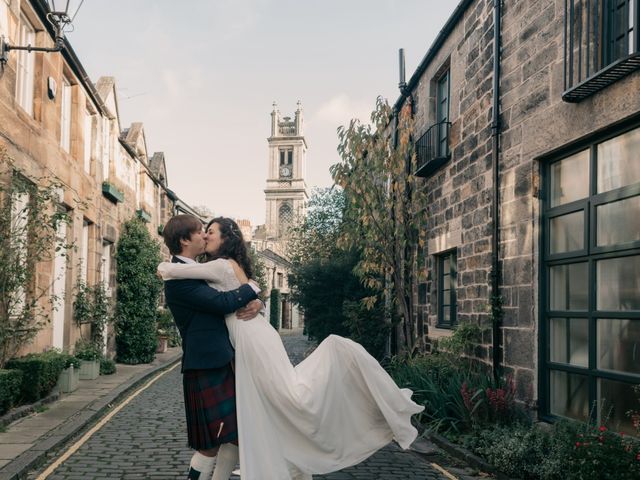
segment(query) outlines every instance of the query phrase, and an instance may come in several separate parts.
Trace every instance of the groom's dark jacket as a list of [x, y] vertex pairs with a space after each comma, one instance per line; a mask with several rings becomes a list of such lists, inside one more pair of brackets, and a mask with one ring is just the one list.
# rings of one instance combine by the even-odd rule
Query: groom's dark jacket
[[[234, 351], [230, 342], [224, 316], [235, 311], [257, 297], [255, 291], [246, 283], [238, 289], [226, 292], [221, 292], [209, 287], [204, 280], [182, 279], [164, 281], [166, 301], [171, 311], [182, 338], [183, 355], [182, 360], [182, 371], [218, 368], [228, 364], [233, 357]], [[171, 263], [186, 263], [174, 256]]]

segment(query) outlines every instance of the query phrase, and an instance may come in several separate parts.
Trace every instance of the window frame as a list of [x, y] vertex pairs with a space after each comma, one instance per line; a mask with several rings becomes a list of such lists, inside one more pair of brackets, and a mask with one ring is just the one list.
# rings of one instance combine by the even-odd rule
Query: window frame
[[[628, 384], [640, 384], [640, 374], [605, 369], [598, 366], [598, 320], [627, 319], [640, 322], [640, 310], [598, 310], [596, 305], [597, 295], [597, 285], [596, 270], [598, 261], [613, 258], [621, 258], [640, 255], [640, 240], [613, 245], [597, 246], [597, 225], [596, 210], [598, 206], [625, 199], [640, 196], [640, 183], [620, 187], [601, 193], [597, 192], [598, 145], [640, 128], [640, 117], [583, 141], [540, 160], [542, 177], [540, 243], [543, 249], [540, 256], [539, 315], [539, 397], [541, 418], [550, 421], [563, 417], [551, 413], [551, 371], [583, 376], [586, 380], [590, 407], [598, 402], [598, 380], [611, 380]], [[550, 170], [552, 165], [586, 149], [589, 151], [589, 183], [587, 197], [554, 207], [550, 207]], [[551, 311], [550, 267], [585, 262], [588, 266], [587, 295], [587, 309], [582, 311], [570, 310]], [[551, 319], [568, 319], [583, 318], [587, 320], [587, 366], [551, 361]], [[584, 217], [583, 229], [584, 241], [582, 249], [554, 254], [550, 254], [550, 219], [576, 211], [583, 211]], [[589, 408], [589, 416], [599, 416], [601, 408]], [[570, 342], [570, 336], [564, 340]]]
[[[24, 50], [18, 50], [16, 60], [16, 75], [15, 98], [17, 103], [30, 117], [34, 116], [35, 63], [35, 55], [31, 52]], [[20, 22], [18, 28], [18, 45], [24, 46], [29, 45], [36, 46], [36, 29], [23, 11], [20, 14]]]
[[62, 76], [60, 102], [61, 107], [60, 116], [60, 146], [66, 153], [71, 153], [71, 144], [73, 105], [73, 86], [70, 80], [66, 76]]
[[[437, 328], [452, 329], [457, 325], [457, 275], [458, 271], [457, 264], [457, 249], [455, 248], [434, 255], [436, 259], [437, 271]], [[450, 278], [449, 293], [449, 303], [445, 304], [444, 291], [444, 279], [447, 274]], [[445, 306], [450, 308], [450, 316], [448, 322], [444, 321]], [[444, 263], [447, 258], [450, 260], [450, 267], [449, 272], [445, 274], [444, 269]]]

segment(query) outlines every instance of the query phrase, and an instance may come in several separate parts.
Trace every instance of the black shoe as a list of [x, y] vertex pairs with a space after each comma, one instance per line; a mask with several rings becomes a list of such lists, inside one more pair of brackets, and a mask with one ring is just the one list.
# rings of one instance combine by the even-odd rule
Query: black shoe
[[188, 474], [187, 480], [196, 480], [200, 479], [201, 473], [201, 472], [197, 470], [192, 467], [190, 467]]

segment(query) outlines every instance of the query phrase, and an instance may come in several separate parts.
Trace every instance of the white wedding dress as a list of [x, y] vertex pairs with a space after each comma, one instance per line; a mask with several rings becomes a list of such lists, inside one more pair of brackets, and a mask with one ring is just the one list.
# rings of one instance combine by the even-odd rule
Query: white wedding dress
[[[333, 472], [359, 463], [393, 440], [405, 449], [416, 439], [417, 432], [410, 422], [411, 416], [424, 409], [411, 400], [412, 390], [399, 388], [374, 358], [360, 344], [333, 334], [319, 344], [315, 351], [295, 367], [291, 363], [278, 333], [261, 314], [249, 321], [239, 320], [232, 314], [225, 317], [231, 341], [235, 348], [236, 395], [240, 456], [241, 480], [289, 480], [296, 469], [308, 475]], [[192, 278], [203, 279], [218, 290], [227, 291], [241, 286], [230, 263], [222, 258], [208, 263], [193, 264], [162, 263], [158, 269], [164, 279]]]

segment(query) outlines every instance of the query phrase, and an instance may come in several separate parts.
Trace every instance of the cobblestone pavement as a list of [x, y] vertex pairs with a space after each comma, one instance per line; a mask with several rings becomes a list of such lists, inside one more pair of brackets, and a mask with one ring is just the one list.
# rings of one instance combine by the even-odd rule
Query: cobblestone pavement
[[[184, 479], [191, 452], [186, 446], [186, 432], [181, 391], [181, 377], [178, 367], [165, 375], [128, 404], [97, 432], [76, 452], [49, 476], [50, 480], [109, 479]], [[445, 478], [425, 462], [411, 453], [402, 451], [396, 445], [389, 445], [361, 464], [332, 474], [314, 476], [314, 480], [439, 480]], [[283, 335], [283, 341], [294, 363], [298, 363], [313, 346], [300, 334]], [[29, 478], [37, 478], [37, 473], [32, 473]]]

